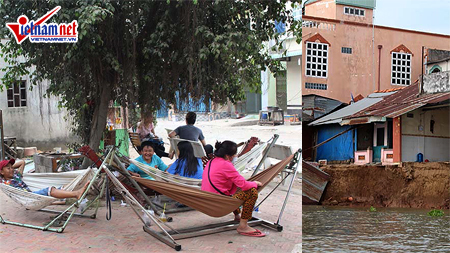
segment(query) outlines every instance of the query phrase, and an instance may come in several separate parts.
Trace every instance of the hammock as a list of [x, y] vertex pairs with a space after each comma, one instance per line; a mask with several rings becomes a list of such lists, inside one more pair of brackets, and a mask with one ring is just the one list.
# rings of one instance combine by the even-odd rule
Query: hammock
[[244, 143], [245, 145], [242, 149], [238, 154], [238, 158], [239, 157], [250, 151], [254, 146], [260, 142], [260, 140], [256, 137], [251, 137], [248, 141]]
[[159, 181], [168, 182], [175, 183], [173, 184], [178, 184], [187, 185], [187, 186], [200, 188], [202, 180], [201, 179], [197, 179], [179, 176], [180, 175], [175, 175], [168, 173], [147, 165], [134, 160], [128, 159], [128, 161], [132, 164], [136, 165], [136, 166], [147, 174], [155, 178]]
[[[200, 179], [196, 179], [185, 177], [164, 172], [160, 170], [137, 161], [129, 159], [125, 159], [130, 163], [133, 164], [143, 171], [147, 174], [153, 177], [159, 181], [169, 182], [177, 184], [187, 185], [188, 186], [200, 188], [202, 180]], [[262, 152], [267, 146], [267, 143], [263, 143], [254, 148], [240, 157], [238, 159], [234, 166], [240, 173], [244, 170], [247, 165], [254, 161]]]
[[241, 172], [245, 169], [248, 164], [250, 164], [261, 155], [262, 152], [264, 151], [268, 144], [266, 143], [262, 143], [258, 145], [238, 158], [234, 165], [235, 168], [240, 172]]
[[[0, 184], [0, 187], [3, 192], [14, 201], [19, 204], [23, 205], [26, 209], [35, 210], [39, 210], [51, 204], [57, 200], [56, 198], [49, 196], [45, 196], [26, 191], [22, 189], [17, 188], [4, 184]], [[92, 179], [94, 172], [92, 169], [86, 169], [84, 173], [77, 176], [71, 181], [63, 187], [64, 190], [73, 191], [81, 188], [84, 184]], [[47, 173], [43, 173], [42, 178], [49, 177], [49, 174], [54, 174], [53, 178], [55, 179], [59, 177], [60, 174], [62, 178], [66, 177], [65, 173]], [[50, 183], [40, 189], [50, 186], [60, 186], [58, 185], [53, 185]], [[72, 177], [74, 173], [69, 172]], [[27, 179], [31, 178], [28, 174]], [[36, 189], [35, 187], [32, 188]]]
[[84, 170], [78, 170], [66, 172], [56, 173], [23, 173], [23, 179], [27, 184], [32, 191], [39, 190], [49, 186], [62, 187], [66, 186], [79, 176], [87, 173], [92, 175], [92, 173], [87, 171], [88, 169]]
[[[232, 197], [204, 191], [188, 186], [166, 182], [161, 182], [135, 177], [131, 177], [135, 180], [145, 186], [171, 198], [181, 203], [213, 217], [221, 217], [230, 213], [238, 208], [244, 201]], [[291, 156], [250, 178], [249, 181], [260, 181], [263, 185], [257, 189], [260, 191], [280, 172], [290, 163], [294, 156], [293, 154]]]

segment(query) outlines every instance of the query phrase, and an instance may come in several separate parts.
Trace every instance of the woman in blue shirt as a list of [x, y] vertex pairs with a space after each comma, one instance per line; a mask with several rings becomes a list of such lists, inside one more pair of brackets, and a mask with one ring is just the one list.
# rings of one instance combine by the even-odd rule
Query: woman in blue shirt
[[177, 146], [179, 151], [179, 156], [177, 160], [171, 165], [167, 171], [169, 173], [191, 178], [202, 179], [203, 169], [202, 163], [201, 159], [194, 156], [194, 152], [192, 146], [189, 142], [183, 141], [184, 142], [179, 142]]

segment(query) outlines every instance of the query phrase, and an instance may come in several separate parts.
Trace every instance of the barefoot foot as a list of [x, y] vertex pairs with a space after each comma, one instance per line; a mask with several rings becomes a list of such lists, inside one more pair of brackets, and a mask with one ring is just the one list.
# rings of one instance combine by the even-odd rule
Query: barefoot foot
[[78, 200], [79, 199], [80, 199], [87, 188], [89, 184], [89, 182], [88, 182], [83, 186], [84, 187], [80, 189], [76, 191], [75, 192]]
[[251, 226], [243, 227], [238, 226], [236, 230], [237, 230], [238, 233], [250, 233], [254, 232], [259, 231], [259, 230], [249, 227]]

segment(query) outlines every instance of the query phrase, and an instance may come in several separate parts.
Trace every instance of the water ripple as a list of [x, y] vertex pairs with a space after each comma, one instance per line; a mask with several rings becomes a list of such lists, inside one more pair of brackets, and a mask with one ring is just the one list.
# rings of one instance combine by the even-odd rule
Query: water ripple
[[430, 210], [414, 209], [379, 208], [377, 212], [367, 212], [368, 208], [329, 207], [317, 206], [304, 206], [302, 211], [303, 233], [303, 252], [450, 252], [450, 216], [447, 210], [443, 217], [429, 217], [426, 213]]

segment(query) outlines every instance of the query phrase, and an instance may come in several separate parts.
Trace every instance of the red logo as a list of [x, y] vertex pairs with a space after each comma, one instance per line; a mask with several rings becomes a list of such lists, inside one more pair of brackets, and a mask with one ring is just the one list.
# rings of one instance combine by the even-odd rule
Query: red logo
[[12, 31], [15, 37], [18, 44], [21, 44], [25, 39], [29, 38], [30, 41], [34, 43], [38, 43], [42, 42], [47, 43], [74, 43], [78, 41], [78, 31], [77, 33], [78, 24], [76, 20], [75, 20], [68, 24], [63, 23], [59, 24], [53, 23], [47, 24], [45, 22], [58, 12], [61, 8], [59, 5], [46, 14], [36, 21], [29, 21], [28, 16], [22, 15], [17, 19], [18, 23], [7, 23], [8, 28]]

